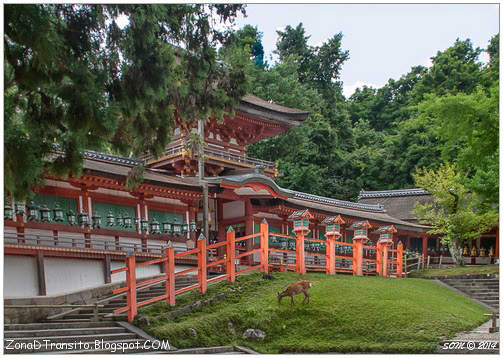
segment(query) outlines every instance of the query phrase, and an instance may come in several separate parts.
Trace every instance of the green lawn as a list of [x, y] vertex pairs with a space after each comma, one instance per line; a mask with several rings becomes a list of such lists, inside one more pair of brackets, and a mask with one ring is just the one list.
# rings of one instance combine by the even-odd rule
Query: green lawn
[[412, 277], [424, 277], [447, 276], [465, 275], [476, 274], [499, 274], [499, 265], [484, 265], [482, 266], [456, 267], [451, 268], [439, 269], [429, 269], [422, 272], [414, 272], [408, 276]]
[[[165, 339], [178, 348], [225, 345], [244, 345], [262, 353], [305, 352], [363, 352], [432, 353], [441, 341], [452, 336], [457, 332], [474, 328], [488, 320], [483, 315], [487, 310], [468, 299], [430, 280], [418, 279], [391, 279], [372, 277], [355, 277], [347, 275], [328, 276], [324, 274], [307, 274], [302, 278], [313, 281], [311, 292], [311, 303], [302, 305], [303, 294], [296, 297], [296, 307], [291, 307], [286, 297], [279, 306], [276, 298], [277, 292], [300, 279], [299, 275], [291, 273], [273, 273], [277, 279], [263, 281], [260, 274], [253, 274], [240, 277], [233, 287], [242, 286], [242, 292], [210, 306], [203, 307], [171, 321], [166, 315], [170, 308], [163, 302], [141, 309], [139, 314], [149, 316], [152, 324], [142, 328], [158, 339]], [[190, 294], [177, 299], [177, 307], [181, 307], [195, 299], [208, 298], [219, 292], [229, 291], [233, 285], [225, 282], [210, 287], [207, 295]], [[265, 340], [257, 343], [242, 339], [242, 334], [248, 328], [258, 328], [266, 332]], [[235, 335], [229, 329], [229, 321], [235, 326]], [[191, 327], [197, 331], [197, 338], [190, 334]], [[253, 282], [264, 281], [259, 285]]]

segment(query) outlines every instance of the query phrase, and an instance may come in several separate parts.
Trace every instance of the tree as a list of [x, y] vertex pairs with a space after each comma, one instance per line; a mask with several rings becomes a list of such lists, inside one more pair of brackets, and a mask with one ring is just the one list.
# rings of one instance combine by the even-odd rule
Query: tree
[[[246, 79], [244, 73], [245, 58], [236, 54], [217, 54], [216, 47], [227, 40], [231, 32], [219, 28], [213, 16], [217, 17], [227, 24], [244, 8], [240, 5], [206, 5], [194, 4], [172, 5], [128, 5], [38, 4], [22, 5], [6, 4], [5, 9], [4, 59], [5, 117], [5, 191], [17, 201], [26, 198], [42, 176], [78, 174], [81, 169], [84, 149], [105, 150], [127, 155], [151, 152], [158, 156], [169, 142], [176, 121], [190, 121], [211, 116], [220, 117], [235, 106], [246, 91]], [[116, 21], [118, 15], [124, 15], [130, 21], [121, 29]]]
[[492, 209], [481, 213], [476, 203], [481, 199], [474, 193], [470, 193], [464, 184], [466, 178], [464, 174], [457, 169], [455, 165], [443, 164], [437, 171], [425, 169], [419, 170], [414, 176], [416, 185], [424, 189], [432, 195], [433, 203], [420, 204], [416, 206], [415, 212], [422, 222], [434, 227], [429, 233], [442, 236], [442, 243], [447, 244], [451, 254], [457, 265], [464, 265], [462, 251], [464, 246], [498, 224], [498, 212]]
[[257, 27], [254, 27], [250, 25], [246, 25], [234, 33], [233, 33], [226, 44], [226, 47], [231, 47], [236, 46], [242, 49], [247, 53], [249, 53], [251, 59], [254, 64], [262, 68], [268, 66], [267, 61], [264, 61], [264, 51], [262, 43], [262, 38], [263, 34], [259, 32]]

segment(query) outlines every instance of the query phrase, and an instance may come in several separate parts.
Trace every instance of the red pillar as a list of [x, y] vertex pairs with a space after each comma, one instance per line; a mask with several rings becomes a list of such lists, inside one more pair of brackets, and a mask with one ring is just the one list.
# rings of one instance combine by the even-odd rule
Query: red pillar
[[335, 246], [336, 236], [334, 235], [326, 235], [326, 274], [330, 275], [334, 275], [336, 274], [335, 265]]
[[383, 244], [378, 242], [376, 246], [377, 246], [376, 253], [376, 266], [377, 276], [383, 276]]
[[427, 247], [428, 237], [426, 233], [424, 233], [422, 239], [422, 251], [423, 259], [424, 263], [426, 261], [427, 251]]
[[261, 234], [260, 237], [261, 242], [260, 243], [260, 254], [261, 268], [261, 272], [268, 274], [269, 272], [269, 256], [268, 258], [269, 250], [269, 227], [267, 222], [264, 218], [260, 225]]
[[127, 293], [128, 320], [130, 322], [132, 322], [134, 318], [137, 314], [137, 308], [136, 285], [136, 262], [135, 257], [136, 256], [132, 255], [126, 258], [126, 268], [127, 266], [126, 275], [126, 287], [128, 288]]
[[385, 244], [383, 244], [382, 251], [382, 275], [383, 277], [387, 277], [388, 275], [388, 255], [389, 245]]
[[402, 277], [403, 265], [403, 245], [400, 241], [397, 246], [397, 277], [400, 278]]
[[306, 272], [305, 264], [304, 239], [304, 231], [300, 230], [296, 232], [296, 272], [300, 274], [305, 274]]
[[174, 249], [173, 245], [170, 240], [167, 247], [164, 251], [164, 256], [168, 259], [164, 263], [165, 267], [166, 287], [166, 301], [170, 306], [174, 306], [176, 298], [175, 297], [175, 266], [174, 253]]
[[226, 251], [227, 263], [226, 261], [227, 268], [226, 273], [227, 271], [228, 278], [227, 278], [229, 282], [235, 282], [235, 232], [231, 225], [227, 231], [226, 236], [227, 245], [226, 243]]
[[198, 250], [199, 248], [198, 255], [198, 275], [199, 293], [206, 293], [207, 287], [207, 275], [206, 246], [206, 238], [201, 234], [198, 240], [197, 244]]
[[353, 275], [356, 276], [363, 276], [363, 264], [362, 266], [363, 258], [363, 239], [353, 238]]

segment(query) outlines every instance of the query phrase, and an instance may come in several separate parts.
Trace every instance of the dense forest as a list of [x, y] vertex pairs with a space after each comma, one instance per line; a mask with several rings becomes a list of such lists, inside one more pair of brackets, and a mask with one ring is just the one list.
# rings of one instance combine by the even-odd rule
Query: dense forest
[[[475, 48], [470, 40], [456, 40], [449, 48], [432, 55], [432, 67], [416, 66], [398, 79], [391, 79], [381, 88], [364, 87], [355, 91], [348, 99], [344, 97], [339, 77], [344, 63], [350, 59], [350, 52], [340, 46], [344, 34], [338, 33], [317, 48], [308, 44], [308, 37], [302, 23], [295, 27], [287, 26], [284, 31], [279, 31], [275, 52], [279, 59], [275, 64], [265, 62], [260, 31], [256, 28], [248, 25], [236, 32], [225, 50], [235, 49], [248, 52], [250, 60], [246, 68], [250, 92], [274, 103], [310, 111], [309, 118], [302, 125], [279, 136], [251, 145], [248, 150], [250, 156], [272, 161], [279, 159], [281, 176], [277, 180], [279, 185], [293, 189], [346, 200], [355, 200], [360, 190], [381, 190], [414, 187], [413, 174], [422, 168], [436, 169], [445, 163], [455, 163], [460, 171], [466, 173], [466, 186], [481, 196], [487, 204], [498, 203], [499, 161], [498, 111], [499, 105], [499, 34], [490, 39], [486, 49]], [[489, 54], [489, 63], [483, 64], [479, 57], [484, 50]]]

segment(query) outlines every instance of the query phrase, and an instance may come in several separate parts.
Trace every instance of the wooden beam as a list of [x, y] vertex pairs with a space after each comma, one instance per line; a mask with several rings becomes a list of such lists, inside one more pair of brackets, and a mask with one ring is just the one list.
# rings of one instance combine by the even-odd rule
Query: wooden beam
[[42, 251], [38, 251], [36, 257], [37, 265], [38, 281], [39, 295], [42, 296], [46, 296], [47, 294], [46, 284], [45, 273], [44, 259], [44, 255]]
[[109, 255], [105, 255], [103, 262], [104, 266], [104, 272], [105, 282], [106, 284], [111, 283], [111, 262], [110, 257]]

